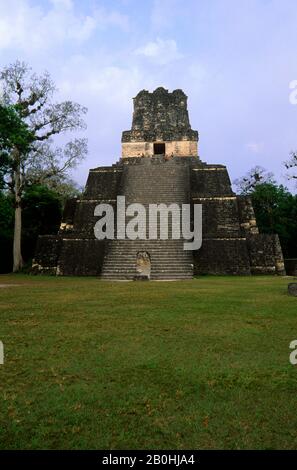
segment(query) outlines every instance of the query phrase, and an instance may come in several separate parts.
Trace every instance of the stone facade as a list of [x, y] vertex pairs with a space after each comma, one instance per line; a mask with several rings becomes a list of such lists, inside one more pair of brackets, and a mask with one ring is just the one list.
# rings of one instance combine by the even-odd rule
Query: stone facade
[[[180, 89], [170, 93], [160, 87], [154, 93], [140, 92], [134, 100], [134, 111], [132, 129], [123, 133], [123, 155], [120, 161], [109, 167], [101, 167], [90, 170], [84, 194], [80, 199], [70, 200], [66, 205], [58, 236], [39, 236], [32, 272], [62, 275], [94, 275], [109, 279], [133, 279], [147, 276], [151, 279], [190, 279], [195, 274], [230, 274], [239, 275], [262, 274], [284, 274], [284, 263], [278, 236], [259, 234], [250, 198], [234, 195], [226, 167], [218, 164], [208, 164], [199, 160], [194, 146], [190, 152], [190, 145], [197, 145], [198, 133], [190, 128], [186, 96]], [[182, 239], [130, 240], [97, 240], [94, 235], [94, 226], [98, 219], [94, 214], [95, 206], [101, 203], [109, 203], [116, 209], [116, 200], [118, 195], [125, 196], [127, 204], [138, 202], [146, 207], [151, 203], [202, 204], [203, 230], [202, 248], [195, 251], [184, 251]], [[147, 150], [136, 155], [127, 145], [138, 144]], [[165, 153], [159, 154], [164, 147], [157, 148], [158, 153], [151, 153], [157, 142], [165, 143]], [[167, 142], [172, 147], [166, 147]], [[168, 148], [173, 150], [168, 154]]]
[[187, 107], [187, 97], [182, 90], [175, 90], [171, 93], [161, 87], [156, 89], [152, 94], [143, 89], [134, 99], [134, 110], [131, 130], [122, 132], [122, 158], [159, 155], [194, 156], [198, 156], [198, 132], [191, 129]]
[[[170, 156], [174, 155], [182, 157], [185, 156], [197, 156], [198, 149], [196, 141], [190, 141], [186, 140], [182, 141], [164, 141], [160, 140], [164, 145], [164, 154]], [[138, 157], [143, 156], [150, 157], [155, 155], [155, 143], [138, 142], [134, 142], [122, 142], [122, 158]]]

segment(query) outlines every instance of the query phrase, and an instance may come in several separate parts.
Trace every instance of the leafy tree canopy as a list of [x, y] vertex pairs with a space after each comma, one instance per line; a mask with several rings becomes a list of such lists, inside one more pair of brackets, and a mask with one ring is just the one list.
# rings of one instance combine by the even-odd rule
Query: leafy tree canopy
[[263, 233], [278, 233], [285, 257], [293, 257], [297, 256], [297, 196], [292, 195], [284, 186], [271, 183], [265, 183], [256, 185], [251, 195], [253, 205], [259, 229]]

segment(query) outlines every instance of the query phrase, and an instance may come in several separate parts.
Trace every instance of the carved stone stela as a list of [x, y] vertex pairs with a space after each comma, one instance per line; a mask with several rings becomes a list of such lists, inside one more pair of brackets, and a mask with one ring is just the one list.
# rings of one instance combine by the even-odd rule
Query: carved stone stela
[[151, 268], [151, 262], [150, 258], [149, 253], [145, 252], [139, 252], [137, 253], [136, 264], [136, 271], [139, 276], [143, 276], [149, 279], [150, 278]]

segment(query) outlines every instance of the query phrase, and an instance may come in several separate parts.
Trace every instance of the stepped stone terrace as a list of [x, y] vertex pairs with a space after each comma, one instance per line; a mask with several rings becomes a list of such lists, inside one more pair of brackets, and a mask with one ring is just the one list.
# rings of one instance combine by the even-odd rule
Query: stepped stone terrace
[[[277, 235], [260, 234], [258, 228], [250, 198], [236, 195], [232, 190], [227, 168], [222, 164], [206, 164], [198, 157], [198, 132], [191, 128], [187, 107], [187, 97], [182, 90], [175, 90], [171, 93], [163, 88], [158, 88], [152, 93], [142, 89], [134, 99], [134, 110], [131, 129], [122, 133], [122, 157], [115, 164], [90, 170], [84, 193], [79, 199], [69, 200], [66, 204], [58, 235], [39, 236], [32, 268], [33, 272], [60, 275], [91, 275], [113, 280], [149, 279], [156, 280], [189, 279], [198, 274], [225, 274], [242, 275], [274, 273], [284, 274], [283, 256]], [[98, 219], [94, 214], [95, 207], [102, 203], [111, 204], [116, 212], [117, 196], [125, 196], [127, 204], [137, 202], [146, 207], [152, 204], [202, 204], [203, 236], [201, 249], [194, 251], [183, 250], [184, 239], [173, 239], [163, 240], [159, 237], [153, 240], [129, 239], [97, 240], [94, 234], [94, 227]]]

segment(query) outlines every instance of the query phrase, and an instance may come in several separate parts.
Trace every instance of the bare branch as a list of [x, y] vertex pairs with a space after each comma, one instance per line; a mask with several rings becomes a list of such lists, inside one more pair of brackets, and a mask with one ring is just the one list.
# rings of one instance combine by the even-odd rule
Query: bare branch
[[68, 142], [64, 148], [53, 148], [51, 142], [41, 143], [39, 147], [35, 147], [34, 152], [30, 157], [30, 159], [27, 163], [28, 168], [26, 174], [27, 180], [31, 183], [46, 183], [48, 180], [57, 178], [60, 180], [67, 177], [67, 172], [77, 166], [80, 161], [84, 158], [87, 153], [87, 143], [86, 139], [75, 139], [72, 141]]
[[4, 98], [5, 104], [13, 105], [22, 120], [28, 127], [32, 134], [32, 139], [29, 150], [22, 154], [22, 149], [18, 149], [20, 160], [11, 164], [11, 170], [18, 171], [19, 183], [19, 192], [23, 191], [25, 184], [35, 182], [51, 185], [68, 177], [67, 172], [76, 167], [79, 161], [84, 158], [87, 152], [87, 146], [86, 139], [75, 139], [67, 143], [64, 148], [54, 147], [53, 137], [64, 132], [85, 129], [86, 125], [83, 119], [87, 109], [79, 104], [68, 100], [58, 103], [52, 101], [53, 95], [56, 89], [54, 84], [47, 72], [39, 76], [32, 73], [31, 68], [23, 62], [18, 61], [0, 71], [0, 77], [4, 84]]
[[249, 171], [246, 175], [238, 179], [233, 182], [241, 194], [248, 194], [252, 193], [256, 186], [260, 184], [269, 183], [274, 184], [275, 182], [273, 173], [269, 172], [260, 166], [256, 166]]
[[284, 163], [285, 168], [289, 170], [290, 171], [286, 176], [288, 180], [295, 179], [297, 179], [297, 153], [295, 152], [291, 152], [290, 155], [290, 159]]

